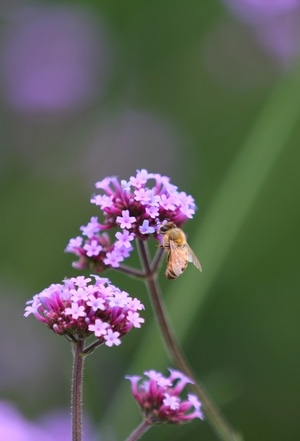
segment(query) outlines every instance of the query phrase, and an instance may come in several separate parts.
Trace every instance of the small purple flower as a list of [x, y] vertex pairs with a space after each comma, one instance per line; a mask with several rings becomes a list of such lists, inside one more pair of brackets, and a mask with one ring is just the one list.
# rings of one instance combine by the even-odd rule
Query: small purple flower
[[129, 311], [128, 314], [128, 320], [132, 323], [134, 327], [140, 328], [141, 324], [142, 322], [143, 324], [143, 318], [141, 318], [137, 312], [133, 312]]
[[136, 219], [134, 216], [130, 216], [129, 214], [129, 210], [123, 210], [121, 216], [117, 216], [116, 221], [117, 225], [118, 223], [122, 229], [130, 229], [134, 223], [135, 223]]
[[145, 219], [142, 224], [139, 228], [140, 233], [145, 234], [151, 234], [155, 232], [155, 227], [149, 225], [149, 220], [147, 219]]
[[72, 316], [72, 319], [76, 320], [80, 317], [85, 317], [86, 315], [86, 313], [83, 305], [80, 306], [76, 303], [72, 302], [71, 305], [72, 306], [65, 309], [65, 315], [69, 315]]
[[98, 244], [98, 241], [96, 240], [91, 240], [91, 242], [90, 243], [86, 243], [83, 248], [86, 252], [87, 257], [91, 257], [95, 255], [99, 255], [100, 251], [102, 250], [102, 246]]
[[126, 230], [123, 232], [117, 232], [115, 235], [115, 236], [118, 240], [115, 244], [116, 247], [119, 248], [123, 247], [127, 248], [131, 248], [131, 246], [130, 242], [134, 239], [134, 235], [128, 232], [130, 231]]
[[[133, 249], [131, 242], [136, 238], [147, 240], [153, 235], [154, 239], [158, 239], [157, 229], [166, 220], [173, 222], [180, 227], [189, 219], [193, 217], [196, 207], [193, 197], [181, 191], [171, 183], [169, 178], [156, 173], [149, 173], [146, 169], [138, 170], [135, 176], [131, 176], [128, 180], [120, 180], [114, 176], [104, 178], [95, 185], [100, 194], [95, 194], [91, 199], [91, 203], [96, 205], [100, 209], [103, 221], [99, 221], [97, 216], [93, 216], [88, 224], [80, 228], [84, 237], [80, 240], [80, 236], [70, 240], [65, 250], [79, 256], [79, 261], [72, 264], [76, 269], [85, 269], [89, 268], [101, 272], [110, 267], [117, 268], [130, 254]], [[112, 239], [106, 232], [113, 229], [117, 229]]]
[[144, 320], [137, 311], [145, 308], [138, 299], [132, 299], [127, 292], [123, 291], [111, 284], [108, 279], [93, 275], [94, 280], [80, 276], [65, 280], [60, 284], [52, 284], [40, 293], [35, 295], [32, 300], [28, 301], [25, 310], [24, 317], [32, 314], [38, 319], [59, 335], [68, 335], [88, 337], [92, 334], [107, 346], [119, 345], [122, 337], [134, 327], [139, 329]]
[[190, 421], [195, 418], [204, 419], [203, 413], [201, 409], [201, 403], [196, 396], [192, 394], [188, 394], [186, 399], [181, 398], [181, 394], [186, 384], [195, 382], [179, 371], [173, 369], [169, 369], [170, 373], [169, 377], [164, 377], [161, 373], [153, 370], [143, 372], [147, 379], [143, 379], [139, 376], [126, 376], [125, 378], [131, 381], [132, 394], [141, 409], [146, 420], [152, 424], [159, 424], [163, 423], [178, 424]]
[[78, 250], [82, 249], [81, 248], [82, 242], [83, 242], [83, 238], [79, 236], [78, 236], [75, 238], [70, 239], [70, 240], [65, 250], [67, 252], [71, 252], [75, 254], [78, 254]]
[[117, 331], [113, 331], [112, 329], [108, 329], [105, 335], [104, 334], [105, 343], [108, 347], [112, 347], [113, 345], [118, 346], [121, 344], [120, 335], [121, 334]]
[[121, 249], [119, 248], [113, 250], [110, 252], [108, 252], [106, 256], [103, 260], [104, 264], [111, 267], [115, 268], [119, 267], [121, 261], [122, 262], [124, 260]]
[[87, 236], [88, 238], [92, 238], [94, 235], [98, 233], [99, 229], [99, 227], [98, 218], [94, 216], [95, 217], [92, 217], [90, 221], [86, 226], [83, 226], [79, 229], [81, 230], [83, 235]]
[[[73, 263], [73, 267], [80, 270], [91, 268], [97, 272], [102, 272], [109, 267], [119, 266], [119, 264], [124, 258], [120, 247], [116, 246], [117, 244], [112, 245], [109, 236], [106, 232], [101, 232], [101, 227], [99, 224], [97, 235], [94, 231], [94, 236], [85, 240], [83, 237], [78, 236], [75, 238], [71, 238], [65, 250], [66, 252], [70, 252], [79, 257], [78, 261]], [[114, 252], [114, 247], [119, 248], [119, 251]]]
[[89, 330], [94, 332], [95, 336], [98, 337], [106, 335], [107, 331], [108, 326], [109, 327], [108, 323], [104, 322], [100, 319], [96, 319], [94, 324], [90, 324], [89, 326]]

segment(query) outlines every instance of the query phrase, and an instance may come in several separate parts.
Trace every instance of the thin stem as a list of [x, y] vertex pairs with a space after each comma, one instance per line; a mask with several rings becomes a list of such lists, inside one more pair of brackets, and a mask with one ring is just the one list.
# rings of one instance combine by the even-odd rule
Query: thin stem
[[146, 242], [142, 241], [141, 239], [137, 239], [136, 241], [138, 249], [138, 251], [142, 266], [147, 277], [149, 277], [151, 274], [151, 258], [149, 252], [148, 246], [147, 246]]
[[183, 362], [181, 360], [181, 351], [177, 342], [177, 340], [170, 324], [163, 300], [162, 299], [157, 281], [157, 277], [156, 273], [152, 273], [152, 269], [148, 257], [148, 253], [146, 250], [146, 244], [138, 239], [137, 244], [142, 263], [146, 273], [149, 274], [145, 281], [153, 308], [155, 317], [156, 317], [166, 349], [173, 361], [177, 364], [178, 368], [182, 369]]
[[83, 340], [79, 339], [77, 343], [73, 345], [73, 371], [72, 384], [71, 397], [72, 419], [72, 441], [82, 441], [82, 394], [83, 372], [84, 358], [82, 354], [83, 344]]
[[235, 432], [221, 414], [220, 411], [207, 394], [203, 387], [195, 380], [195, 376], [190, 368], [173, 330], [171, 326], [157, 280], [157, 275], [152, 270], [145, 244], [144, 242], [138, 240], [138, 248], [141, 260], [145, 271], [148, 275], [145, 281], [153, 308], [154, 313], [160, 329], [162, 338], [165, 344], [168, 353], [175, 366], [196, 382], [191, 387], [201, 400], [206, 417], [215, 432], [221, 441], [237, 441], [242, 440], [241, 436]]
[[[118, 265], [120, 266], [115, 269], [126, 274], [132, 277], [140, 279], [145, 279], [157, 271], [161, 262], [164, 253], [164, 249], [161, 247], [159, 247], [156, 252], [151, 265], [151, 270], [149, 265], [148, 270], [149, 271], [141, 270], [130, 266], [124, 265]], [[145, 250], [146, 255], [144, 256], [146, 260], [150, 262], [150, 257], [147, 249], [145, 248], [144, 252]]]
[[115, 269], [122, 272], [126, 274], [135, 278], [145, 278], [145, 273], [142, 271], [138, 269], [125, 265], [121, 265]]
[[130, 435], [126, 440], [127, 441], [135, 441], [142, 437], [147, 430], [151, 427], [151, 425], [148, 421], [144, 420], [143, 420]]
[[103, 343], [101, 340], [96, 340], [89, 345], [83, 349], [82, 348], [82, 352], [81, 352], [83, 356], [89, 355], [94, 352], [95, 349]]
[[151, 269], [152, 273], [156, 273], [157, 272], [162, 261], [162, 257], [164, 256], [165, 252], [164, 248], [161, 245], [157, 250], [155, 255], [154, 256], [152, 263]]

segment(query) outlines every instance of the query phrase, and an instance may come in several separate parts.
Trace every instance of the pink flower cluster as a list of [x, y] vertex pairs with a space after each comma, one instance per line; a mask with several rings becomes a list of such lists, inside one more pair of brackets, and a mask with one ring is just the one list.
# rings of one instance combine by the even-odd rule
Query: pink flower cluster
[[[138, 170], [135, 176], [131, 176], [128, 181], [123, 180], [119, 181], [117, 177], [107, 177], [96, 183], [96, 188], [100, 190], [100, 194], [95, 194], [90, 201], [101, 209], [103, 219], [101, 224], [96, 216], [91, 218], [88, 224], [81, 227], [82, 235], [70, 240], [65, 251], [72, 253], [79, 257], [79, 260], [72, 265], [78, 269], [93, 268], [99, 272], [109, 267], [118, 267], [123, 260], [128, 257], [133, 249], [132, 242], [137, 237], [143, 240], [148, 239], [153, 234], [157, 239], [157, 229], [164, 220], [172, 221], [179, 227], [194, 215], [196, 207], [193, 197], [183, 192], [178, 191], [177, 187], [170, 183], [170, 178], [156, 173], [149, 173], [146, 169]], [[112, 241], [107, 231], [114, 228], [118, 229]]]
[[185, 386], [189, 383], [194, 384], [193, 380], [186, 376], [182, 372], [169, 368], [170, 374], [168, 378], [155, 370], [145, 371], [144, 374], [147, 378], [142, 381], [140, 376], [126, 376], [125, 378], [131, 380], [132, 394], [142, 411], [145, 418], [149, 423], [154, 424], [166, 423], [177, 424], [187, 422], [195, 418], [204, 419], [203, 413], [201, 409], [201, 404], [196, 396], [192, 394], [188, 394], [186, 400], [183, 400], [180, 395]]
[[57, 334], [84, 338], [93, 335], [107, 346], [120, 345], [121, 337], [128, 333], [133, 327], [140, 328], [144, 320], [137, 312], [145, 308], [137, 298], [131, 298], [128, 293], [116, 287], [106, 278], [94, 276], [94, 284], [90, 277], [79, 276], [64, 280], [61, 284], [52, 284], [40, 293], [35, 295], [32, 300], [28, 301], [25, 310], [24, 317], [32, 314], [40, 321], [44, 323]]

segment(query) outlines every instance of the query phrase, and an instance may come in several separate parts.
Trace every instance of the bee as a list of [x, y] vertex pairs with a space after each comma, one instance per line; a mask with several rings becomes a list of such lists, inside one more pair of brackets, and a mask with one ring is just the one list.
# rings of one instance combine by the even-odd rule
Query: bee
[[159, 234], [163, 234], [163, 241], [161, 245], [167, 252], [167, 267], [165, 272], [165, 276], [169, 279], [175, 279], [183, 273], [187, 266], [188, 262], [192, 262], [199, 271], [203, 271], [201, 265], [198, 259], [193, 251], [187, 242], [185, 233], [172, 222], [168, 222], [159, 227]]

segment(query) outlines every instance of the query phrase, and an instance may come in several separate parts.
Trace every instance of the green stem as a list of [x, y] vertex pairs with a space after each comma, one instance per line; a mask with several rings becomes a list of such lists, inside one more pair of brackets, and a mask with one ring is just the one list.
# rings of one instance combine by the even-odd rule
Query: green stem
[[83, 346], [83, 340], [78, 340], [78, 342], [73, 344], [73, 372], [72, 381], [71, 398], [72, 420], [72, 441], [82, 441], [82, 394], [83, 372], [84, 358], [82, 354]]
[[222, 415], [220, 411], [207, 394], [203, 388], [195, 379], [195, 377], [185, 358], [184, 354], [178, 342], [169, 320], [157, 280], [157, 273], [152, 272], [148, 251], [144, 242], [138, 239], [138, 249], [142, 264], [147, 275], [145, 280], [155, 316], [164, 342], [171, 359], [176, 367], [196, 382], [191, 387], [201, 400], [207, 420], [221, 441], [237, 441], [242, 440], [241, 436], [234, 431]]
[[143, 434], [152, 426], [145, 420], [143, 420], [130, 435], [126, 440], [127, 441], [135, 441], [142, 437]]

